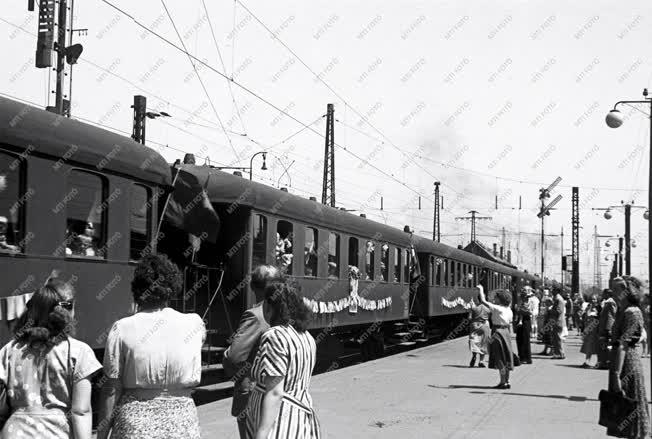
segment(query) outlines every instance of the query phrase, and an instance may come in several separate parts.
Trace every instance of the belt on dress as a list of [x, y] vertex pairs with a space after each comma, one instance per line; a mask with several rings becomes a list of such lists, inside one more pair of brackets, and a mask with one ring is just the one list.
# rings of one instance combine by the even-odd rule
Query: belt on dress
[[509, 327], [509, 325], [498, 325], [494, 324], [493, 327], [493, 328], [498, 329], [508, 329]]
[[[309, 407], [300, 401], [296, 398], [286, 393], [285, 393], [282, 398], [285, 401], [289, 403], [306, 412], [311, 415], [315, 414], [314, 413], [313, 409]], [[266, 389], [259, 384], [255, 384], [254, 391], [261, 393], [266, 393]]]
[[191, 397], [192, 389], [188, 388], [173, 389], [153, 388], [125, 388], [123, 391], [124, 395], [133, 396], [140, 399], [152, 399], [158, 397]]

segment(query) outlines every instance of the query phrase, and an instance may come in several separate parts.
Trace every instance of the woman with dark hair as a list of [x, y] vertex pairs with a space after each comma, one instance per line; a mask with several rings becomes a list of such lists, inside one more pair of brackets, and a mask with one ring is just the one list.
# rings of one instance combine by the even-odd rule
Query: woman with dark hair
[[531, 349], [531, 337], [532, 315], [528, 305], [528, 294], [531, 288], [526, 286], [521, 292], [520, 301], [516, 307], [516, 341], [519, 358], [522, 364], [532, 364]]
[[612, 284], [613, 296], [617, 303], [618, 309], [612, 333], [612, 358], [609, 375], [609, 390], [616, 392], [622, 392], [627, 397], [636, 401], [636, 409], [617, 424], [619, 429], [607, 428], [607, 435], [617, 437], [639, 439], [648, 438], [650, 434], [649, 412], [646, 395], [644, 370], [641, 360], [641, 350], [640, 341], [645, 335], [645, 325], [640, 307], [640, 291], [641, 283], [637, 278], [630, 276], [621, 276], [613, 279]]
[[510, 330], [513, 318], [513, 313], [510, 307], [511, 301], [511, 294], [508, 290], [494, 290], [494, 301], [497, 303], [490, 303], [486, 299], [482, 285], [478, 285], [480, 302], [491, 309], [492, 335], [489, 344], [489, 368], [498, 369], [500, 376], [500, 383], [493, 388], [502, 389], [510, 389], [509, 376], [510, 372], [514, 367], [513, 352], [511, 344], [511, 335]]
[[265, 439], [269, 437], [301, 439], [318, 439], [320, 435], [319, 424], [312, 405], [312, 399], [309, 393], [310, 380], [316, 359], [316, 342], [307, 330], [311, 313], [295, 287], [283, 282], [275, 282], [268, 285], [265, 290], [265, 300], [271, 311], [270, 322], [271, 328], [264, 333], [252, 369], [252, 375], [257, 384], [249, 401], [247, 420], [247, 427], [250, 438]]
[[200, 433], [197, 412], [190, 391], [199, 384], [201, 373], [201, 349], [205, 336], [205, 325], [198, 314], [183, 314], [167, 307], [169, 299], [181, 291], [182, 279], [178, 268], [165, 255], [147, 255], [142, 258], [136, 267], [131, 286], [138, 312], [132, 316], [121, 319], [114, 324], [107, 338], [104, 360], [104, 371], [107, 378], [103, 390], [97, 439], [106, 439], [111, 431], [111, 439], [167, 438], [199, 439]]
[[92, 350], [88, 345], [72, 337], [74, 333], [74, 291], [70, 285], [58, 279], [51, 279], [35, 293], [27, 304], [27, 308], [17, 321], [13, 339], [0, 350], [0, 379], [6, 387], [7, 406], [2, 407], [0, 417], [7, 420], [2, 431], [2, 437], [63, 438], [90, 439], [92, 418], [90, 377], [102, 368]]

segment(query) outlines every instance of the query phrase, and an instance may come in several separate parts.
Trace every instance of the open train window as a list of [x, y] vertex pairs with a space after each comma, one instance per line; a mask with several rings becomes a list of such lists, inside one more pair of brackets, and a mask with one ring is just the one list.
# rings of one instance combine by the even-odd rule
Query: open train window
[[389, 269], [389, 245], [385, 242], [381, 247], [381, 267], [380, 265], [381, 279], [384, 281], [388, 281]]
[[139, 260], [142, 256], [143, 251], [147, 249], [150, 243], [151, 237], [151, 191], [149, 188], [139, 184], [133, 184], [131, 194], [130, 242], [130, 260]]
[[66, 207], [67, 219], [66, 242], [66, 256], [94, 258], [106, 258], [106, 243], [105, 228], [107, 211], [109, 204], [106, 195], [107, 184], [104, 178], [92, 173], [73, 169], [68, 176], [68, 189], [62, 201]]
[[451, 260], [450, 262], [449, 260], [450, 272], [450, 286], [456, 286], [456, 276], [457, 272], [456, 268], [457, 263], [456, 262]]
[[448, 264], [448, 260], [447, 259], [443, 259], [442, 261], [440, 271], [441, 269], [441, 286], [448, 286], [449, 284], [448, 278], [449, 278]]
[[306, 227], [305, 230], [304, 265], [304, 276], [317, 277], [318, 255], [318, 233], [317, 229], [310, 227]]
[[442, 286], [442, 278], [441, 280], [442, 272], [442, 260], [439, 258], [435, 258], [435, 271], [436, 269], [435, 276], [435, 285], [438, 286]]
[[354, 237], [349, 237], [348, 256], [348, 265], [358, 268], [359, 262], [359, 250], [358, 239]]
[[400, 282], [401, 264], [401, 251], [399, 248], [393, 247], [394, 253], [394, 263], [393, 278], [393, 282], [397, 283]]
[[24, 238], [23, 219], [24, 205], [27, 200], [27, 194], [22, 194], [22, 178], [24, 167], [22, 159], [18, 156], [10, 154], [4, 152], [0, 152], [0, 253], [19, 253], [23, 251]]
[[468, 276], [469, 272], [469, 265], [467, 264], [463, 264], [463, 279], [462, 284], [464, 288], [469, 287], [469, 280]]
[[329, 235], [328, 250], [329, 248], [328, 257], [328, 278], [339, 278], [340, 249], [340, 237], [337, 233], [330, 232]]
[[409, 284], [410, 282], [410, 271], [411, 259], [410, 250], [405, 248], [404, 253], [405, 257], [404, 266], [404, 282]]
[[288, 274], [292, 274], [293, 252], [293, 224], [287, 221], [279, 220], [277, 224], [277, 241], [275, 250], [276, 260], [276, 265], [280, 267], [283, 272]]
[[252, 267], [254, 268], [260, 265], [266, 264], [267, 246], [267, 219], [264, 215], [258, 214], [253, 214], [253, 227], [252, 234], [253, 238]]
[[365, 262], [365, 266], [366, 280], [374, 280], [375, 266], [375, 243], [371, 241], [367, 241], [366, 244]]

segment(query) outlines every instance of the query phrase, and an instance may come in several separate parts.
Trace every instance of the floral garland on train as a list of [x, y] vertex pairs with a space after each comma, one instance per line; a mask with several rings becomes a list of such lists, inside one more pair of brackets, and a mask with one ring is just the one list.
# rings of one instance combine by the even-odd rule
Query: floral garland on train
[[307, 298], [303, 298], [305, 304], [315, 313], [322, 314], [335, 313], [340, 312], [348, 308], [349, 312], [353, 314], [357, 313], [357, 307], [370, 311], [381, 310], [390, 307], [392, 303], [391, 296], [381, 299], [367, 299], [358, 295], [358, 282], [361, 276], [359, 269], [355, 266], [349, 265], [349, 278], [350, 292], [348, 296], [335, 301], [324, 302]]
[[448, 300], [442, 296], [441, 301], [443, 306], [447, 308], [454, 308], [458, 306], [462, 306], [464, 309], [468, 309], [474, 306], [473, 298], [467, 302], [465, 300], [460, 297], [455, 298], [457, 299], [452, 300]]

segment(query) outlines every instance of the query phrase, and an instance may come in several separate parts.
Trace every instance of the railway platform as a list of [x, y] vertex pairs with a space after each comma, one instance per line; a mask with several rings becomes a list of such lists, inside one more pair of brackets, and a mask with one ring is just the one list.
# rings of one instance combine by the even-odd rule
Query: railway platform
[[[313, 376], [311, 391], [324, 438], [442, 438], [451, 439], [474, 438], [554, 438], [591, 439], [606, 437], [605, 429], [597, 424], [599, 410], [598, 393], [607, 383], [607, 371], [580, 368], [585, 356], [579, 352], [582, 339], [572, 330], [566, 342], [566, 360], [556, 360], [535, 354], [543, 349], [537, 343], [532, 343], [533, 364], [516, 367], [511, 378], [512, 389], [508, 390], [491, 389], [499, 381], [495, 370], [468, 367], [469, 356], [466, 337], [448, 341]], [[231, 398], [199, 406], [199, 413], [203, 438], [238, 438], [235, 420], [230, 415]], [[645, 359], [646, 378], [650, 376], [649, 360]], [[650, 393], [650, 382], [646, 381], [648, 400]]]

